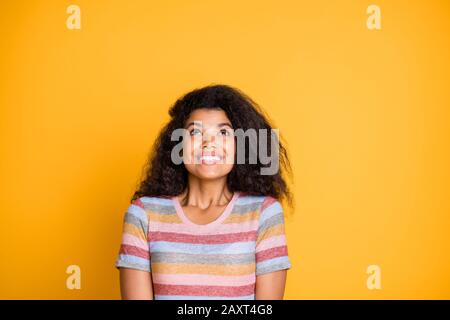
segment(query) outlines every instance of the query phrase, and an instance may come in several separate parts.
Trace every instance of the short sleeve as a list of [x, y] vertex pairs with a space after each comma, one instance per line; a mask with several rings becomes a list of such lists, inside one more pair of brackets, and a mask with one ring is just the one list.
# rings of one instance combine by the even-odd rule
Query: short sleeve
[[147, 213], [140, 199], [135, 199], [130, 205], [125, 213], [123, 221], [122, 238], [119, 253], [115, 265], [116, 268], [128, 268], [151, 272], [150, 255], [148, 240], [148, 218]]
[[285, 232], [283, 209], [280, 203], [274, 198], [270, 197], [266, 197], [262, 204], [259, 217], [256, 246], [256, 275], [260, 275], [280, 270], [291, 268], [291, 263], [288, 256], [287, 243]]

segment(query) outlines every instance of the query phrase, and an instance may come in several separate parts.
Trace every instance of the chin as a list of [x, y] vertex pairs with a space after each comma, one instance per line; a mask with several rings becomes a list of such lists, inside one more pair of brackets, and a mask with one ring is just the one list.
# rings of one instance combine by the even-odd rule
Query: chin
[[198, 168], [195, 172], [195, 176], [196, 176], [201, 179], [210, 180], [222, 178], [226, 176], [227, 176], [230, 171], [231, 170], [223, 170], [223, 168]]
[[195, 174], [198, 178], [205, 180], [213, 180], [221, 178], [227, 175], [225, 174], [216, 173], [210, 172], [199, 172]]

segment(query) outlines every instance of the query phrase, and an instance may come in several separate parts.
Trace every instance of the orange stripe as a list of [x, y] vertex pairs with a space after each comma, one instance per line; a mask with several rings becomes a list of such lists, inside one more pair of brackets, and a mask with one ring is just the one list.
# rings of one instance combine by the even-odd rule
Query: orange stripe
[[166, 223], [182, 223], [182, 221], [177, 214], [171, 214], [170, 215], [166, 214], [159, 214], [152, 211], [149, 212], [149, 217], [150, 221], [156, 221]]
[[282, 223], [275, 225], [270, 227], [260, 234], [257, 239], [256, 243], [257, 245], [263, 240], [270, 238], [270, 237], [284, 234], [284, 224], [280, 224]]
[[240, 223], [258, 219], [258, 213], [257, 211], [254, 211], [243, 214], [230, 214], [224, 222], [225, 223]]
[[245, 275], [254, 274], [256, 266], [255, 263], [246, 264], [228, 265], [199, 264], [192, 264], [170, 263], [152, 263], [152, 268], [153, 272], [157, 273], [170, 274], [181, 274], [185, 273], [190, 274], [200, 274], [223, 275]]
[[147, 238], [145, 232], [144, 234], [142, 229], [140, 229], [133, 224], [129, 223], [124, 223], [123, 228], [123, 232], [126, 233], [133, 235], [140, 239], [147, 241]]

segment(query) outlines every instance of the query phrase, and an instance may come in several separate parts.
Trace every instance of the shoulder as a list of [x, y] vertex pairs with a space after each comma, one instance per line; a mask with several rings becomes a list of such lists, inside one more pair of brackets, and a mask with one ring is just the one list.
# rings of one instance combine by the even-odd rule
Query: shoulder
[[136, 199], [131, 201], [128, 206], [125, 212], [124, 217], [125, 223], [132, 223], [137, 225], [139, 223], [146, 223], [148, 220], [147, 213], [144, 206], [143, 202], [139, 199]]
[[271, 229], [273, 227], [277, 227], [284, 224], [284, 214], [282, 206], [279, 200], [271, 196], [254, 196], [242, 194], [238, 200], [237, 204], [249, 207], [239, 209], [248, 212], [252, 211], [256, 213], [256, 218], [258, 221], [258, 233]]
[[237, 200], [236, 201], [236, 205], [249, 205], [256, 206], [254, 205], [261, 206], [265, 198], [265, 196], [260, 196], [250, 195], [245, 193], [239, 192], [239, 196]]
[[271, 225], [280, 223], [284, 223], [284, 213], [283, 208], [280, 202], [276, 198], [269, 196], [265, 196], [260, 208], [259, 215], [260, 213], [259, 220], [260, 225], [267, 225], [265, 224]]
[[261, 212], [264, 212], [268, 210], [273, 210], [273, 209], [282, 211], [282, 207], [280, 202], [275, 198], [270, 196], [266, 196], [261, 206]]
[[161, 211], [159, 210], [167, 211], [167, 207], [173, 207], [173, 202], [172, 198], [168, 197], [151, 197], [145, 196], [136, 199], [131, 202], [131, 205], [135, 205], [147, 212], [150, 211]]
[[250, 195], [242, 193], [237, 200], [236, 205], [240, 205], [251, 206], [255, 210], [262, 214], [268, 211], [272, 211], [274, 210], [279, 212], [283, 210], [280, 202], [275, 198], [271, 196], [258, 196]]
[[156, 208], [154, 207], [171, 205], [173, 201], [169, 198], [157, 197], [153, 197], [143, 196], [132, 200], [128, 207], [127, 212], [128, 213], [135, 215], [141, 218], [147, 217], [148, 212]]
[[150, 219], [149, 215], [150, 213], [159, 214], [172, 214], [176, 212], [175, 205], [171, 197], [155, 197], [143, 196], [132, 201], [130, 207], [135, 206], [141, 211], [143, 215], [145, 215], [148, 220]]

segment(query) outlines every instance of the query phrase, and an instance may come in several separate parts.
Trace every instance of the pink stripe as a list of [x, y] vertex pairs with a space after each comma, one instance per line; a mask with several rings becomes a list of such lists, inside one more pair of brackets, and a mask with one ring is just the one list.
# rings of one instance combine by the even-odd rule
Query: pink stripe
[[170, 285], [171, 284], [181, 283], [184, 285], [210, 285], [212, 284], [224, 286], [242, 286], [252, 284], [255, 282], [255, 273], [251, 274], [242, 276], [222, 276], [212, 275], [190, 274], [165, 274], [153, 272], [152, 276], [154, 284], [155, 283]]
[[229, 296], [227, 297], [237, 296], [250, 295], [255, 293], [255, 285], [253, 284], [245, 286], [232, 287], [230, 286], [196, 286], [174, 285], [168, 285], [154, 284], [155, 294], [162, 295], [178, 295], [201, 296]]
[[[203, 235], [228, 234], [229, 233], [244, 232], [253, 231], [257, 230], [258, 226], [258, 219], [250, 220], [240, 223], [235, 223], [223, 224], [218, 228], [210, 230], [209, 229], [200, 233]], [[152, 221], [149, 225], [149, 231], [154, 232], [170, 232], [188, 234], [199, 234], [199, 230], [186, 224], [172, 223], [167, 223], [156, 221]]]
[[132, 256], [140, 257], [141, 258], [148, 259], [150, 258], [150, 254], [149, 251], [138, 248], [133, 246], [129, 246], [125, 244], [121, 244], [119, 252], [122, 254], [126, 254]]
[[263, 240], [257, 245], [256, 252], [258, 252], [272, 248], [286, 245], [286, 240], [285, 235], [280, 235], [276, 236], [273, 236]]
[[257, 232], [255, 231], [251, 231], [249, 232], [243, 232], [226, 234], [206, 235], [191, 235], [178, 233], [166, 232], [151, 232], [149, 236], [150, 241], [166, 241], [186, 243], [197, 244], [217, 244], [238, 242], [249, 241], [255, 241]]
[[279, 246], [281, 247], [277, 247], [269, 249], [256, 253], [256, 261], [257, 263], [274, 258], [288, 255], [287, 248], [287, 246]]
[[131, 202], [131, 203], [135, 205], [141, 207], [139, 208], [145, 209], [144, 205], [140, 199], [136, 199]]
[[137, 247], [144, 250], [148, 250], [148, 243], [145, 241], [135, 236], [130, 234], [124, 233], [122, 239], [122, 244], [133, 246]]
[[278, 200], [270, 196], [267, 196], [264, 200], [261, 207], [261, 211], [265, 210], [268, 207], [277, 201]]

